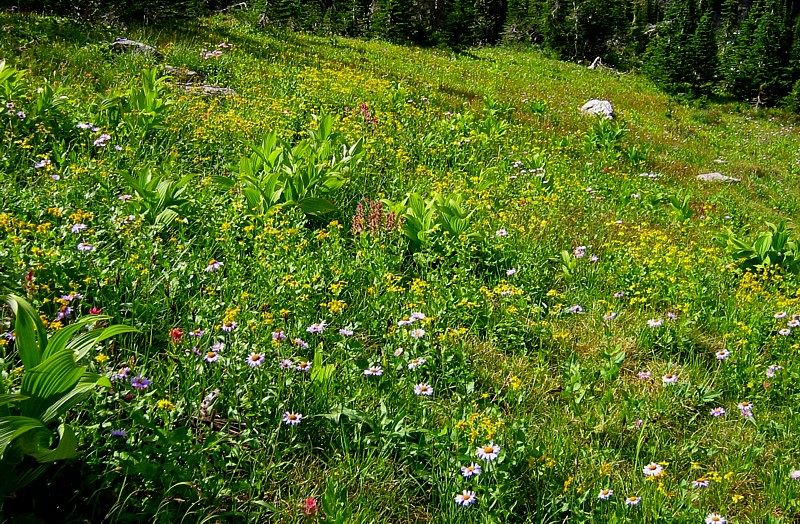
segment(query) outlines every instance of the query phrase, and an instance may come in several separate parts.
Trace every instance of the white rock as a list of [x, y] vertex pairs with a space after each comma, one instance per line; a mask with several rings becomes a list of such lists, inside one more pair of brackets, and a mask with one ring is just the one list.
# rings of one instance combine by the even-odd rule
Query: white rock
[[607, 100], [591, 99], [584, 104], [581, 108], [581, 112], [587, 114], [599, 115], [605, 118], [614, 119], [614, 110], [612, 104]]
[[707, 182], [728, 182], [726, 183], [735, 182], [740, 182], [741, 179], [730, 177], [718, 172], [713, 172], [709, 173], [704, 173], [697, 176], [697, 179]]

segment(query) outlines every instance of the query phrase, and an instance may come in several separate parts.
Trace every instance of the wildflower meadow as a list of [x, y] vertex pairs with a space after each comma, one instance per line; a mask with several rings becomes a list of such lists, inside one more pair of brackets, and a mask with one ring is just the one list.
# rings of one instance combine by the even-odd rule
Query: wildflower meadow
[[[157, 28], [90, 26], [62, 18], [14, 13], [0, 14], [0, 515], [2, 522], [259, 522], [794, 523], [800, 518], [800, 256], [795, 219], [800, 205], [800, 141], [792, 115], [737, 104], [683, 103], [662, 95], [645, 78], [552, 61], [534, 50], [498, 47], [458, 53], [259, 27], [254, 13], [242, 10]], [[579, 113], [589, 98], [610, 99], [618, 116], [611, 121]], [[152, 46], [154, 52], [119, 52], [108, 45], [121, 35]], [[718, 171], [741, 182], [702, 182], [696, 176]]]

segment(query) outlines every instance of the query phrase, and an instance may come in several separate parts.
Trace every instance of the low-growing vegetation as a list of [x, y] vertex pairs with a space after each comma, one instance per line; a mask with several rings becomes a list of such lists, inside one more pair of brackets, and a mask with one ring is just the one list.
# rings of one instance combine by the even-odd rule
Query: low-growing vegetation
[[[800, 517], [799, 306], [796, 248], [800, 141], [788, 116], [732, 105], [678, 105], [641, 78], [554, 62], [528, 50], [478, 49], [462, 54], [260, 28], [250, 12], [208, 17], [176, 29], [130, 29], [126, 35], [156, 48], [154, 53], [117, 53], [108, 48], [120, 29], [83, 26], [65, 19], [9, 13], [0, 15], [0, 126], [0, 291], [4, 298], [0, 327], [0, 514], [29, 521], [284, 522], [794, 522]], [[579, 113], [585, 100], [610, 98], [618, 116], [609, 122]], [[739, 179], [739, 183], [700, 182], [695, 176], [712, 170]]]

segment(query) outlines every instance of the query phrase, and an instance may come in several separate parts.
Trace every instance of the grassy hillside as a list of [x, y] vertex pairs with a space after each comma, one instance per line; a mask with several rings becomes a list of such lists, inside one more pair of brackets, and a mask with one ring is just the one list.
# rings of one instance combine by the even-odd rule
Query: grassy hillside
[[[60, 19], [0, 14], [2, 141], [0, 145], [0, 292], [25, 298], [42, 317], [37, 334], [32, 310], [5, 308], [0, 333], [0, 443], [7, 495], [0, 514], [34, 521], [291, 522], [704, 522], [714, 513], [734, 522], [793, 522], [800, 517], [800, 426], [796, 327], [800, 313], [794, 222], [800, 191], [800, 139], [786, 115], [753, 112], [748, 106], [688, 106], [670, 100], [641, 78], [551, 61], [529, 50], [479, 49], [460, 54], [258, 29], [244, 13], [163, 29], [90, 28]], [[59, 378], [78, 365], [93, 373], [88, 395], [46, 421], [40, 413], [66, 390], [36, 390], [48, 368], [39, 364], [37, 338], [46, 329], [53, 341], [78, 336], [83, 351], [66, 350]], [[77, 456], [57, 462], [26, 487], [20, 487], [48, 448], [68, 449], [70, 430], [75, 430]], [[603, 122], [578, 111], [589, 98], [611, 99], [619, 118]], [[156, 54], [116, 53], [107, 45], [121, 35], [155, 46]], [[20, 414], [44, 420], [45, 426], [12, 440]], [[695, 176], [713, 170], [742, 180], [732, 184], [699, 182]], [[90, 338], [112, 323], [136, 328], [101, 341]], [[234, 89], [236, 96], [201, 96], [202, 84]]]

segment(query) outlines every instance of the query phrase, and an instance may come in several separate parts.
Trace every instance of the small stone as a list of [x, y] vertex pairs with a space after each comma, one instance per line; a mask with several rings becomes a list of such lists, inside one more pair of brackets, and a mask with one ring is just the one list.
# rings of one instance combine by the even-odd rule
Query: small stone
[[174, 81], [189, 83], [196, 81], [202, 82], [205, 78], [205, 75], [201, 72], [182, 67], [176, 67], [168, 65], [164, 65], [164, 74], [171, 76]]
[[591, 114], [601, 116], [605, 118], [612, 119], [615, 117], [614, 110], [612, 104], [607, 100], [591, 99], [584, 104], [581, 108], [581, 112], [585, 114]]
[[179, 86], [186, 92], [192, 94], [197, 94], [203, 96], [213, 97], [217, 96], [224, 97], [233, 97], [237, 96], [236, 91], [230, 88], [227, 88], [209, 85], [197, 85], [186, 83]]
[[718, 172], [713, 172], [709, 173], [704, 173], [697, 176], [697, 179], [707, 182], [724, 182], [726, 183], [739, 182], [742, 180], [737, 178], [724, 175]]

